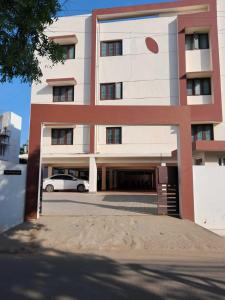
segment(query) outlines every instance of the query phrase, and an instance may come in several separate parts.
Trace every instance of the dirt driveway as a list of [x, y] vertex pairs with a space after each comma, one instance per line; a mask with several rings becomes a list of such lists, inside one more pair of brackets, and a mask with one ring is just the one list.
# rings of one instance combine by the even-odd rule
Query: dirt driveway
[[156, 205], [157, 196], [156, 194], [144, 193], [124, 193], [119, 192], [115, 193], [98, 193], [96, 194], [68, 192], [56, 192], [52, 193], [43, 193], [42, 214], [48, 216], [54, 215], [57, 216], [63, 215], [64, 216], [101, 216], [124, 215], [128, 215], [132, 216], [137, 215], [153, 215], [157, 214], [157, 203]]

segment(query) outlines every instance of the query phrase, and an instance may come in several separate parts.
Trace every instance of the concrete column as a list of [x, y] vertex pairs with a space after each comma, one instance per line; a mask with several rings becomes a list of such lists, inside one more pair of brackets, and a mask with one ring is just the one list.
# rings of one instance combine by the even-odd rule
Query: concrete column
[[102, 191], [106, 191], [106, 167], [102, 167], [102, 184], [101, 189]]
[[52, 176], [52, 166], [48, 166], [48, 177]]
[[117, 187], [117, 171], [114, 171], [114, 177], [113, 175], [114, 179], [113, 186], [115, 190]]
[[193, 183], [192, 160], [192, 143], [191, 130], [191, 126], [189, 122], [184, 123], [180, 124], [178, 134], [178, 161], [179, 183], [179, 190], [180, 210], [180, 214], [181, 218], [186, 219], [190, 219], [188, 220], [194, 221], [194, 202]]
[[95, 157], [90, 157], [89, 160], [89, 192], [94, 193], [98, 192], [97, 191], [97, 168], [96, 161]]
[[109, 170], [109, 189], [112, 190], [113, 188], [113, 170]]

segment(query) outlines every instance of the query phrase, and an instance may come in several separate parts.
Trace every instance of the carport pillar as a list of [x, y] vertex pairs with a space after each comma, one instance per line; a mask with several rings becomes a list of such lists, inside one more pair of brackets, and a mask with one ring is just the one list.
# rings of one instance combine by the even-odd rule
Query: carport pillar
[[52, 168], [53, 170], [52, 166], [48, 166], [48, 177], [52, 176], [53, 175], [52, 172]]
[[97, 168], [96, 161], [95, 157], [90, 157], [89, 160], [89, 192], [94, 193], [98, 192], [97, 191]]
[[106, 191], [106, 167], [104, 167], [106, 166], [102, 167], [102, 184], [101, 189], [102, 191]]

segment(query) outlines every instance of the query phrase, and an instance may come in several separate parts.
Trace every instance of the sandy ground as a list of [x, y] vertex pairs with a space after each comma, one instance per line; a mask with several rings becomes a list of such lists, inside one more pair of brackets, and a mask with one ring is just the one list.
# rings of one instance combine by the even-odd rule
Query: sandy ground
[[111, 216], [118, 215], [122, 216], [127, 215], [146, 215], [157, 214], [157, 195], [153, 194], [145, 193], [124, 193], [119, 192], [115, 193], [103, 192], [95, 194], [86, 193], [62, 192], [55, 192], [53, 193], [43, 193], [43, 197], [42, 214], [48, 216]]
[[152, 216], [102, 216], [92, 217], [88, 216], [76, 217], [69, 217], [43, 216], [37, 221], [21, 225], [0, 236], [0, 253], [33, 253], [40, 254], [44, 252], [64, 251], [70, 253], [95, 253], [105, 255], [114, 255], [123, 258], [161, 256], [202, 256], [210, 256], [225, 259], [225, 239], [214, 234], [188, 221], [168, 217]]

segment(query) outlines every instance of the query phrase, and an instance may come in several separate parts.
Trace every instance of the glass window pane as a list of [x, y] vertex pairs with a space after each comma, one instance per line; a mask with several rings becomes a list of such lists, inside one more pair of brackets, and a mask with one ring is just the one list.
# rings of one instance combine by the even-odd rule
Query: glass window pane
[[121, 129], [119, 128], [115, 128], [115, 144], [120, 144], [121, 142]]
[[61, 102], [66, 101], [66, 88], [65, 87], [61, 87], [60, 90], [60, 101], [63, 101]]
[[193, 95], [193, 80], [187, 80], [187, 95], [189, 96]]
[[195, 95], [201, 95], [201, 80], [199, 79], [195, 79], [194, 81], [194, 85]]
[[114, 43], [112, 42], [110, 43], [108, 43], [108, 54], [109, 56], [113, 56], [114, 54]]
[[213, 125], [205, 125], [205, 139], [208, 140], [213, 140]]
[[60, 145], [64, 145], [65, 143], [65, 137], [66, 133], [64, 129], [60, 129], [59, 132], [59, 143]]
[[206, 32], [206, 34], [200, 34], [199, 37], [199, 48], [202, 49], [209, 49], [209, 36]]
[[112, 84], [108, 85], [108, 92], [107, 99], [115, 99], [115, 84]]
[[107, 56], [107, 43], [103, 42], [101, 42], [101, 56]]
[[193, 35], [186, 35], [185, 38], [186, 50], [193, 50]]
[[202, 94], [205, 95], [210, 95], [211, 93], [211, 84], [210, 79], [206, 78], [207, 79], [202, 79]]
[[65, 45], [62, 46], [63, 52], [63, 57], [66, 61], [67, 57], [67, 46]]
[[199, 49], [199, 34], [194, 34], [193, 39], [194, 37], [194, 49]]
[[121, 99], [122, 97], [122, 83], [116, 83], [115, 86], [116, 91], [115, 92], [115, 98], [117, 99]]
[[57, 140], [58, 134], [57, 130], [54, 130], [53, 128], [52, 133], [52, 143], [53, 145], [57, 145]]
[[107, 99], [106, 98], [106, 85], [104, 85], [102, 84], [100, 88], [100, 91], [101, 95], [100, 96], [101, 100]]
[[72, 134], [73, 136], [73, 131], [69, 129], [68, 131], [67, 129], [66, 138], [66, 144], [71, 145], [72, 145], [73, 138]]
[[68, 58], [70, 59], [74, 59], [75, 57], [75, 46], [73, 45], [71, 46], [69, 46], [68, 53]]
[[73, 97], [73, 87], [68, 87], [67, 90], [67, 101], [73, 101], [74, 100]]
[[112, 144], [113, 142], [113, 132], [112, 128], [107, 128], [107, 132], [106, 130], [107, 136], [107, 142], [108, 144]]
[[203, 140], [203, 131], [202, 126], [198, 126], [197, 129], [197, 140]]
[[116, 43], [115, 41], [115, 55], [122, 55], [122, 42], [121, 41], [117, 41]]

